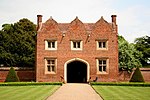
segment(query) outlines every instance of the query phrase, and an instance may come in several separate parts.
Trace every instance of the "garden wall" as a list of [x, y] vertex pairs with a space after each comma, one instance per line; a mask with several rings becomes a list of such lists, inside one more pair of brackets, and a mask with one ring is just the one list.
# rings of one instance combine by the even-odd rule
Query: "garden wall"
[[[120, 71], [119, 74], [119, 81], [129, 81], [132, 76], [132, 75], [134, 71], [131, 73], [126, 72], [128, 71]], [[150, 82], [150, 68], [140, 68], [142, 74], [144, 78], [145, 82]], [[134, 70], [135, 70], [135, 69], [134, 68]]]
[[[15, 70], [21, 82], [22, 81], [35, 81], [35, 73], [34, 68], [22, 68], [14, 67]], [[4, 82], [8, 73], [10, 68], [8, 67], [1, 67], [0, 70], [0, 82]]]
[[[18, 75], [18, 76], [20, 80], [21, 81], [35, 81], [35, 73], [34, 68], [19, 68], [15, 67], [15, 70]], [[118, 80], [119, 81], [124, 82], [129, 81], [134, 71], [131, 73], [126, 72], [128, 71], [120, 71], [118, 77], [119, 75]], [[4, 82], [8, 73], [10, 68], [6, 67], [0, 67], [0, 82]], [[140, 68], [140, 69], [145, 81], [148, 82], [150, 82], [150, 68]]]

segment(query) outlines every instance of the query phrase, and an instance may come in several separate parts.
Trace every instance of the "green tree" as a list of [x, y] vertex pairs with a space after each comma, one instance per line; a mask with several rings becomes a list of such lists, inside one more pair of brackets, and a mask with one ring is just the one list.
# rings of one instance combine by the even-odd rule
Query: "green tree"
[[141, 66], [141, 64], [139, 59], [142, 57], [142, 53], [136, 50], [134, 46], [135, 45], [131, 43], [130, 45], [122, 36], [120, 36], [118, 37], [119, 47], [119, 66], [120, 70], [124, 69], [122, 70], [128, 70], [130, 73], [132, 70], [132, 69], [138, 66], [142, 67]]
[[144, 37], [136, 38], [134, 42], [135, 43], [135, 47], [138, 51], [142, 52], [143, 56], [144, 57], [140, 58], [140, 60], [143, 66], [148, 65], [148, 62], [150, 62], [150, 37], [148, 36], [142, 36]]
[[144, 79], [142, 74], [139, 68], [140, 67], [137, 67], [130, 80], [130, 82], [144, 82]]
[[32, 67], [34, 66], [35, 58], [35, 51], [36, 33], [36, 25], [32, 23], [32, 22], [27, 19], [24, 18], [24, 19], [19, 20], [19, 22], [12, 24], [5, 24], [2, 26], [2, 30], [0, 30], [0, 64], [4, 64], [6, 66], [17, 66], [21, 67], [24, 66], [28, 67]]
[[19, 82], [19, 78], [15, 71], [13, 67], [11, 67], [6, 78], [5, 82]]

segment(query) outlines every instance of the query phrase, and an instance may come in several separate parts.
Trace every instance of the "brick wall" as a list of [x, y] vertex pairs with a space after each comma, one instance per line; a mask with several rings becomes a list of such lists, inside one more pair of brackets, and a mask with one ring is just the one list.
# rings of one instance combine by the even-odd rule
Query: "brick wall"
[[[21, 82], [22, 81], [35, 81], [35, 73], [34, 69], [27, 69], [29, 68], [21, 69], [15, 68], [15, 70]], [[4, 82], [6, 78], [10, 68], [6, 67], [2, 67], [4, 68], [0, 68], [0, 82]]]
[[[129, 81], [132, 76], [132, 75], [134, 72], [134, 71], [131, 73], [126, 72], [128, 71], [120, 71], [119, 74], [119, 78], [118, 76], [119, 80], [117, 81]], [[145, 81], [146, 82], [150, 82], [150, 68], [140, 68], [142, 74]]]
[[[35, 81], [35, 71], [30, 69], [31, 70], [16, 70], [17, 73], [20, 80], [23, 81]], [[131, 73], [126, 72], [128, 71], [120, 71], [118, 74], [118, 81], [123, 82], [128, 82], [130, 79], [134, 71]], [[150, 68], [140, 68], [141, 70], [142, 76], [143, 74], [144, 79], [146, 82], [150, 82]], [[4, 82], [8, 73], [9, 70], [7, 69], [0, 69], [0, 82]], [[53, 75], [49, 76], [51, 80], [52, 81], [56, 81], [61, 80], [60, 77], [56, 78], [58, 77], [54, 75], [52, 76]], [[113, 81], [109, 78], [107, 79], [103, 78], [100, 78], [100, 76], [98, 80], [101, 81]], [[91, 76], [91, 80], [94, 80], [95, 79], [94, 75], [92, 78]], [[104, 75], [103, 77], [105, 77]]]

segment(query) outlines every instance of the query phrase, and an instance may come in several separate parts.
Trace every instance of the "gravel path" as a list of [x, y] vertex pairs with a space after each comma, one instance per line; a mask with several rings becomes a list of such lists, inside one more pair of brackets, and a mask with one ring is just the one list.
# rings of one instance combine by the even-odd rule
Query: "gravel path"
[[60, 87], [54, 94], [47, 98], [47, 100], [103, 100], [94, 90], [89, 84], [84, 84], [72, 83], [68, 83], [66, 84], [62, 84], [64, 85]]

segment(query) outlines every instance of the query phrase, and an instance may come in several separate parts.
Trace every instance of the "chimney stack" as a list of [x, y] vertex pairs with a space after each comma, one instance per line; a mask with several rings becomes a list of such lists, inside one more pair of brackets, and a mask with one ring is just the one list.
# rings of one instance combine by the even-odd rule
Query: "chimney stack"
[[42, 15], [37, 15], [37, 32], [40, 28], [42, 23]]
[[112, 24], [113, 22], [116, 26], [116, 19], [117, 15], [113, 15], [111, 16], [112, 18]]

